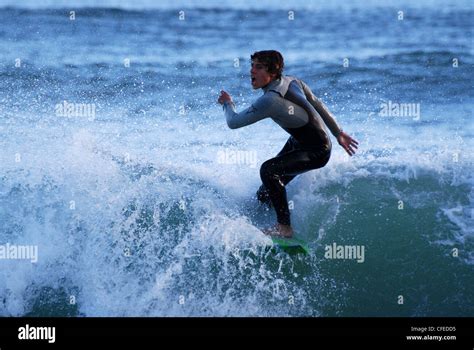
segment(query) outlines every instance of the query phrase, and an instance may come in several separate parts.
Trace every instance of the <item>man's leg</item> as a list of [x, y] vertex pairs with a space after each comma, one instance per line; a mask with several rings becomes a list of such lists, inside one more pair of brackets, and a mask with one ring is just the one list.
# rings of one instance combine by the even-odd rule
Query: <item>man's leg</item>
[[285, 184], [282, 179], [295, 176], [304, 172], [322, 167], [327, 164], [330, 156], [330, 152], [322, 151], [318, 153], [305, 150], [294, 150], [266, 161], [261, 165], [260, 174], [263, 184], [268, 192], [269, 198], [276, 212], [278, 224], [291, 226]]
[[[263, 183], [257, 191], [256, 196], [257, 194], [257, 199], [263, 204], [268, 205], [270, 208], [272, 205], [272, 203], [270, 199], [269, 193], [264, 184]], [[286, 186], [296, 175], [283, 175], [281, 178], [281, 182]]]
[[[271, 207], [272, 204], [270, 198], [269, 194], [264, 184], [262, 184], [258, 190], [256, 194], [259, 201], [263, 204], [265, 204]], [[290, 136], [284, 146], [281, 150], [276, 157], [280, 156], [296, 149], [294, 140], [292, 136]], [[297, 175], [283, 175], [281, 178], [281, 182], [286, 185]]]

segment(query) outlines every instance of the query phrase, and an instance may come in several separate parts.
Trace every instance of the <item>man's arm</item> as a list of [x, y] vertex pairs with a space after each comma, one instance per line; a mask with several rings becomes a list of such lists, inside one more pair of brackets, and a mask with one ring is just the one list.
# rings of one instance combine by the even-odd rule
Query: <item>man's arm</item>
[[235, 105], [232, 100], [225, 100], [223, 103], [223, 107], [225, 114], [227, 123], [230, 129], [234, 129], [249, 125], [254, 123], [265, 118], [269, 117], [268, 111], [269, 109], [267, 98], [263, 96], [256, 101], [248, 108], [242, 112], [238, 113], [236, 111]]
[[306, 97], [316, 110], [322, 118], [335, 137], [337, 138], [338, 142], [345, 150], [350, 156], [354, 155], [356, 150], [358, 147], [358, 142], [349, 135], [342, 131], [331, 112], [327, 108], [322, 101], [317, 98], [312, 92], [310, 88], [302, 81], [300, 80], [304, 92]]
[[334, 116], [328, 109], [322, 101], [316, 97], [308, 86], [304, 82], [300, 80], [304, 92], [306, 97], [311, 104], [322, 118], [324, 122], [328, 127], [333, 135], [337, 138], [342, 131], [342, 130], [337, 123]]

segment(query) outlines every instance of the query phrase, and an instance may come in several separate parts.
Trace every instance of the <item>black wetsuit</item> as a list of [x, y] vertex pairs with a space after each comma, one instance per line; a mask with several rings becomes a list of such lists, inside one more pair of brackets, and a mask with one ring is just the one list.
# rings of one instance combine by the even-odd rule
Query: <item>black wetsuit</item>
[[242, 127], [268, 117], [272, 119], [291, 135], [287, 142], [277, 156], [263, 163], [260, 170], [260, 174], [263, 184], [257, 192], [257, 198], [264, 203], [273, 204], [277, 215], [277, 221], [282, 224], [291, 225], [290, 216], [285, 187], [296, 175], [325, 166], [329, 160], [332, 146], [324, 125], [327, 125], [335, 137], [339, 136], [341, 130], [334, 118], [323, 103], [315, 97], [310, 88], [303, 82], [293, 77], [284, 76], [280, 79], [275, 80], [262, 89], [266, 92], [249, 108], [240, 113], [236, 113], [233, 103], [224, 102], [224, 108], [228, 125], [232, 129]]

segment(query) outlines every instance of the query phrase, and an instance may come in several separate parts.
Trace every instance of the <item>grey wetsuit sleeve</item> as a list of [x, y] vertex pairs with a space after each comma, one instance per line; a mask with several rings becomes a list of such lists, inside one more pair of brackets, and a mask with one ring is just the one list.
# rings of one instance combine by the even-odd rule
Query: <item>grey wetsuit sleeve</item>
[[265, 118], [270, 117], [271, 113], [270, 109], [272, 104], [266, 96], [262, 96], [253, 103], [250, 107], [243, 111], [239, 113], [236, 112], [235, 106], [233, 102], [225, 102], [223, 106], [226, 118], [227, 123], [230, 129], [234, 129], [249, 125], [254, 123]]
[[322, 118], [327, 126], [330, 130], [333, 135], [337, 138], [342, 131], [342, 130], [337, 123], [334, 116], [328, 109], [322, 101], [316, 97], [308, 86], [304, 82], [300, 80], [304, 92], [307, 99], [316, 110]]

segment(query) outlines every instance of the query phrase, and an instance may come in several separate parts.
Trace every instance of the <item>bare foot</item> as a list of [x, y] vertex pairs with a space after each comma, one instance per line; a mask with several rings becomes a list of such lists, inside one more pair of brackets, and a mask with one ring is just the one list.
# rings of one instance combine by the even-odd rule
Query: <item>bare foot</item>
[[274, 236], [286, 238], [291, 238], [293, 235], [293, 231], [291, 227], [292, 226], [277, 223], [277, 225], [273, 227], [263, 230], [263, 233], [270, 236]]

